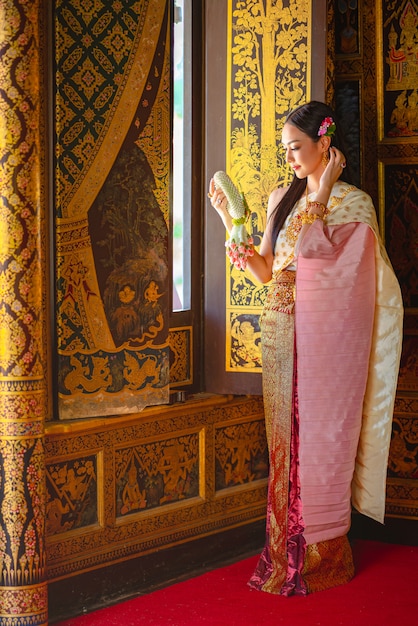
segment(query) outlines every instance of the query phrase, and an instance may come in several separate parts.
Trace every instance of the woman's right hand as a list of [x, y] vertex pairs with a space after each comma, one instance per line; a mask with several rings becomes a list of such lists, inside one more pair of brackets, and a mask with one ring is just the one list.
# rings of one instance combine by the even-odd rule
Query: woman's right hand
[[224, 224], [226, 229], [230, 232], [232, 225], [232, 221], [231, 217], [228, 212], [227, 207], [227, 199], [221, 188], [216, 188], [215, 183], [213, 178], [210, 180], [208, 196], [210, 200], [212, 206], [217, 212], [220, 216]]

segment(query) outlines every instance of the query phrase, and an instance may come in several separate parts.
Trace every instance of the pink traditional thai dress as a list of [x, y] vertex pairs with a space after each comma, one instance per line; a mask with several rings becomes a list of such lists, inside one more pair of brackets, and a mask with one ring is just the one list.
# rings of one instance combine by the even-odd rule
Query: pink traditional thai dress
[[380, 522], [384, 519], [386, 474], [393, 410], [401, 350], [403, 311], [400, 288], [380, 238], [374, 207], [369, 195], [339, 180], [331, 192], [326, 220], [313, 223], [296, 249], [301, 214], [306, 208], [306, 198], [296, 203], [276, 241], [273, 274], [261, 320], [263, 359], [263, 390], [270, 463], [267, 516], [266, 544], [249, 584], [253, 588], [284, 595], [305, 594], [347, 582], [354, 574], [352, 555], [347, 536], [351, 520], [351, 507]]

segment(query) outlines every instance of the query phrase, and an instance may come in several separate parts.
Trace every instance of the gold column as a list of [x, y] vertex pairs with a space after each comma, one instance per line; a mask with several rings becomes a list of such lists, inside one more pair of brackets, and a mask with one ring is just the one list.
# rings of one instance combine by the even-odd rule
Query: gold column
[[44, 76], [42, 68], [41, 50], [45, 48], [42, 39], [45, 28], [42, 0], [1, 0], [0, 6], [0, 327], [0, 623], [9, 626], [47, 624], [47, 598], [45, 536], [45, 474], [43, 440], [44, 424], [47, 410], [46, 305], [46, 284], [45, 172]]

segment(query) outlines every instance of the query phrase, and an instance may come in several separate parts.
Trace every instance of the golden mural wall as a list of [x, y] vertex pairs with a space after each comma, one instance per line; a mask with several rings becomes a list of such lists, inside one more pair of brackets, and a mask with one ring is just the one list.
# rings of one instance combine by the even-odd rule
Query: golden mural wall
[[55, 221], [56, 243], [56, 301], [59, 415], [61, 419], [136, 412], [147, 405], [167, 402], [169, 375], [168, 324], [168, 258], [170, 135], [170, 86], [169, 3], [164, 0], [84, 3], [80, 0], [57, 0], [54, 13], [55, 47]]
[[[293, 173], [287, 165], [280, 141], [280, 136], [285, 117], [294, 108], [310, 99], [311, 3], [304, 0], [290, 0], [283, 2], [267, 3], [262, 0], [248, 0], [242, 3], [235, 0], [228, 3], [228, 31], [227, 118], [227, 172], [247, 200], [251, 213], [246, 227], [253, 236], [255, 246], [259, 245], [265, 228], [266, 208], [270, 192], [276, 185], [285, 186], [290, 183]], [[259, 318], [267, 289], [255, 280], [249, 272], [244, 272], [228, 262], [226, 268], [226, 353], [225, 370], [231, 372], [262, 373]]]

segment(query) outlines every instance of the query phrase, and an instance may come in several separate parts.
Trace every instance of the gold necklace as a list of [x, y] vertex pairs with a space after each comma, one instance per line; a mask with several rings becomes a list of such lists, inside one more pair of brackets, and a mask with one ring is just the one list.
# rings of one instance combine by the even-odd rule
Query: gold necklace
[[297, 239], [299, 235], [304, 222], [303, 218], [303, 214], [308, 214], [311, 206], [317, 204], [323, 206], [323, 213], [322, 220], [329, 214], [330, 210], [321, 203], [317, 202], [309, 202], [308, 197], [308, 185], [306, 185], [305, 200], [305, 207], [304, 211], [296, 213], [290, 221], [286, 229], [286, 233], [285, 234], [287, 242], [291, 245], [295, 245]]

